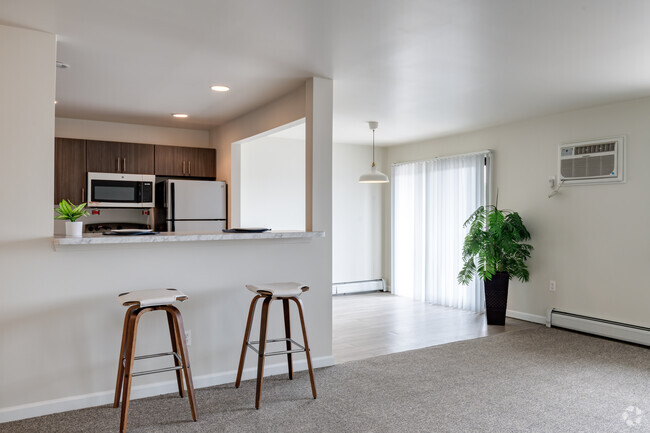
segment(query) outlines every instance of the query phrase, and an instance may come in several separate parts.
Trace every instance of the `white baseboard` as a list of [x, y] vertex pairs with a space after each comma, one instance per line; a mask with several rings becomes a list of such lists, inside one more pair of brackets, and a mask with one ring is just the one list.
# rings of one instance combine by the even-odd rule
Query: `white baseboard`
[[636, 325], [618, 322], [566, 312], [560, 311], [553, 309], [549, 309], [548, 316], [548, 326], [568, 329], [609, 338], [647, 346], [650, 346], [650, 328], [642, 327]]
[[530, 322], [537, 323], [545, 325], [546, 323], [546, 317], [538, 315], [531, 314], [508, 309], [506, 312], [507, 317], [513, 318]]
[[381, 291], [385, 291], [385, 283], [383, 279], [377, 279], [373, 280], [367, 280], [350, 282], [332, 283], [332, 295], [345, 294], [349, 294]]
[[[112, 404], [114, 396], [114, 390], [110, 390], [88, 394], [73, 396], [3, 408], [0, 408], [0, 423], [35, 417], [55, 413], [103, 405]], [[131, 392], [131, 399], [136, 399], [177, 392], [177, 382], [173, 380], [138, 386], [133, 386]], [[236, 370], [226, 371], [226, 372], [197, 376], [192, 377], [195, 389], [235, 382], [236, 376]], [[278, 363], [265, 366], [265, 376], [269, 376], [286, 373], [287, 369], [286, 363]], [[326, 356], [312, 359], [313, 367], [317, 368], [335, 365], [333, 356]], [[256, 378], [256, 367], [244, 369], [242, 376], [243, 380]], [[306, 359], [294, 361], [294, 371], [301, 371], [307, 369]]]

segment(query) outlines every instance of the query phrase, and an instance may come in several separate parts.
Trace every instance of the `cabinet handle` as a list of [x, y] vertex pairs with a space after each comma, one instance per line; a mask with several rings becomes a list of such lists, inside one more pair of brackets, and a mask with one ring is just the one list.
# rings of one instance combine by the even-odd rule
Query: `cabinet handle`
[[188, 175], [191, 175], [191, 161], [188, 161]]
[[185, 175], [185, 161], [182, 161], [182, 174]]
[[116, 168], [117, 166], [116, 172], [119, 173], [120, 171], [120, 158], [118, 158], [120, 157], [116, 158]]
[[81, 188], [81, 203], [85, 202], [84, 201], [85, 195], [85, 189], [83, 188]]
[[125, 157], [121, 159], [123, 159], [123, 165], [122, 172], [125, 173], [126, 171], [126, 159]]

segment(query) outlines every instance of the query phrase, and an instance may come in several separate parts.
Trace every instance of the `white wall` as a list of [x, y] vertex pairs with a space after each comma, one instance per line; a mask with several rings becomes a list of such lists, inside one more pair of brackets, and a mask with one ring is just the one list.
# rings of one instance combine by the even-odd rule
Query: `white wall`
[[199, 130], [152, 126], [99, 121], [64, 118], [57, 117], [55, 121], [55, 137], [76, 138], [122, 142], [130, 142], [150, 144], [169, 145], [191, 147], [210, 147], [209, 130]]
[[[259, 262], [260, 270], [272, 269], [286, 271], [288, 276], [307, 259], [310, 266], [298, 273], [309, 272], [310, 282], [309, 303], [305, 300], [311, 321], [316, 324], [319, 349], [326, 356], [332, 356], [332, 308], [331, 300], [332, 266], [332, 99], [333, 89], [331, 80], [315, 77], [308, 80], [304, 86], [268, 104], [216, 128], [211, 131], [211, 143], [217, 150], [218, 176], [229, 184], [233, 183], [231, 177], [236, 162], [230, 158], [233, 143], [305, 118], [306, 136], [305, 151], [306, 171], [305, 191], [306, 201], [306, 231], [325, 231], [325, 239], [314, 240], [310, 249], [301, 251], [295, 250], [295, 254], [307, 254], [296, 260], [286, 256], [287, 252], [279, 256], [262, 254], [266, 259], [265, 263]], [[253, 264], [245, 258], [241, 265], [248, 269]], [[229, 199], [234, 202], [240, 199], [231, 193]], [[228, 207], [233, 211], [239, 204]], [[250, 276], [243, 275], [251, 282]], [[297, 273], [291, 280], [299, 277]]]
[[[494, 185], [499, 191], [499, 207], [518, 211], [529, 229], [535, 249], [529, 264], [531, 278], [529, 284], [511, 280], [508, 309], [542, 317], [550, 306], [566, 311], [650, 327], [648, 311], [650, 292], [644, 272], [650, 260], [650, 228], [648, 224], [650, 175], [647, 165], [650, 160], [650, 98], [636, 100], [558, 114], [479, 131], [425, 142], [392, 147], [388, 151], [388, 163], [392, 163], [494, 148]], [[563, 187], [558, 195], [549, 199], [548, 177], [556, 174], [557, 144], [622, 135], [627, 135], [627, 183], [618, 184]], [[550, 292], [548, 288], [550, 279], [557, 280], [557, 292]]]
[[240, 175], [241, 213], [240, 226], [245, 227], [266, 227], [275, 230], [305, 230], [305, 140], [271, 137], [266, 137], [242, 142], [240, 152]]
[[[221, 127], [215, 128], [210, 131], [210, 146], [216, 148], [217, 158], [217, 180], [227, 181], [228, 185], [240, 184], [239, 171], [239, 154], [232, 154], [232, 144], [243, 139], [254, 136], [305, 117], [307, 95], [305, 86], [302, 86], [292, 92], [253, 111], [231, 121]], [[240, 207], [239, 193], [229, 193], [228, 198], [228, 218], [229, 224], [236, 221], [240, 221], [239, 211]], [[306, 160], [310, 166], [311, 161], [306, 154]], [[235, 167], [234, 173], [231, 167]], [[310, 194], [310, 190], [305, 193]]]
[[[0, 372], [0, 422], [112, 401], [124, 308], [115, 301], [119, 292], [158, 287], [176, 287], [188, 293], [190, 300], [180, 305], [187, 329], [192, 329], [191, 361], [196, 387], [234, 380], [250, 294], [244, 287], [245, 282], [300, 280], [313, 287], [304, 297], [309, 340], [316, 365], [331, 364], [331, 242], [329, 237], [297, 242], [261, 240], [171, 244], [83, 246], [51, 249], [52, 218], [55, 69], [55, 36], [34, 31], [0, 26], [0, 115], [0, 200], [15, 205], [19, 211], [2, 213], [0, 228], [0, 297], [0, 352], [4, 355]], [[314, 103], [309, 109], [316, 132], [314, 156], [327, 161], [314, 177], [314, 205], [326, 217], [314, 220], [314, 227], [331, 233], [331, 156], [331, 143], [331, 89], [331, 82], [317, 82]], [[142, 319], [138, 340], [138, 352], [165, 351], [169, 346], [164, 316], [152, 314]], [[174, 391], [174, 375], [139, 376], [134, 383], [135, 397]], [[274, 306], [271, 328], [273, 334], [282, 332], [281, 310]], [[269, 359], [269, 370], [284, 368], [282, 359]], [[246, 374], [251, 378], [256, 360], [249, 354]], [[306, 110], [303, 98], [302, 117]]]
[[[53, 160], [54, 105], [55, 93], [55, 69], [51, 66], [55, 62], [56, 46], [55, 35], [0, 25], [0, 115], [0, 200], [5, 206], [21, 210], [17, 212], [3, 212], [0, 221], [0, 241], [3, 248], [8, 242], [30, 238], [39, 238], [51, 236], [53, 224], [52, 218], [52, 206], [54, 165], [46, 163]], [[4, 269], [9, 263], [4, 256], [0, 263], [0, 269]], [[0, 311], [8, 307], [8, 303], [0, 302]], [[0, 283], [0, 290], [6, 290], [6, 286]], [[1, 325], [0, 332], [5, 332]]]
[[[333, 283], [379, 279], [383, 277], [384, 228], [387, 216], [384, 212], [384, 202], [390, 192], [388, 184], [362, 184], [358, 182], [359, 176], [369, 170], [372, 160], [372, 151], [370, 146], [361, 145], [335, 144], [333, 158]], [[386, 149], [376, 148], [376, 163], [379, 169], [383, 171]]]

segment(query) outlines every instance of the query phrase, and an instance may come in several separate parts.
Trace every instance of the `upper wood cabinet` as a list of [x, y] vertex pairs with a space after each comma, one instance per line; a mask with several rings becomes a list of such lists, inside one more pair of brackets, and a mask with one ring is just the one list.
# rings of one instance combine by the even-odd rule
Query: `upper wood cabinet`
[[58, 204], [63, 199], [68, 200], [75, 204], [79, 204], [86, 201], [86, 144], [84, 139], [55, 138], [55, 167], [54, 190], [54, 204]]
[[157, 145], [62, 138], [56, 137], [55, 142], [55, 160], [54, 203], [58, 204], [64, 198], [76, 204], [87, 201], [87, 172], [146, 174], [154, 174], [159, 176], [201, 178], [214, 180], [216, 176], [216, 149]]
[[216, 178], [216, 150], [209, 148], [186, 148], [186, 152], [188, 165], [188, 175], [194, 177], [203, 177]]
[[144, 174], [154, 174], [154, 145], [149, 144], [129, 143], [122, 143], [123, 162], [122, 167], [123, 173]]
[[155, 174], [160, 176], [189, 177], [209, 178], [214, 179], [216, 176], [216, 150], [208, 148], [198, 148], [156, 145], [155, 148]]
[[155, 175], [172, 176], [185, 176], [185, 165], [183, 160], [182, 147], [157, 145], [155, 147]]
[[92, 172], [120, 173], [143, 174], [154, 174], [154, 145], [133, 143], [122, 143], [102, 141], [95, 141], [87, 140], [87, 171]]

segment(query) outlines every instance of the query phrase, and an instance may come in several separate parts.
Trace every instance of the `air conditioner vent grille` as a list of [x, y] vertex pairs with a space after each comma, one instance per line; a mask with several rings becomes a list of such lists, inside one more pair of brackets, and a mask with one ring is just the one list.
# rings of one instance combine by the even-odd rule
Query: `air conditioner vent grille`
[[615, 167], [616, 161], [614, 155], [600, 155], [598, 156], [589, 156], [578, 158], [565, 159], [561, 160], [561, 174], [563, 178], [592, 178], [596, 177], [603, 178], [614, 176], [616, 175]]
[[592, 145], [580, 146], [575, 146], [575, 154], [578, 155], [596, 153], [615, 151], [616, 149], [616, 142], [610, 142], [608, 143], [604, 143]]
[[565, 184], [576, 184], [618, 182], [624, 182], [624, 137], [613, 138], [570, 144], [560, 145], [558, 155], [559, 159], [558, 164], [559, 179]]

